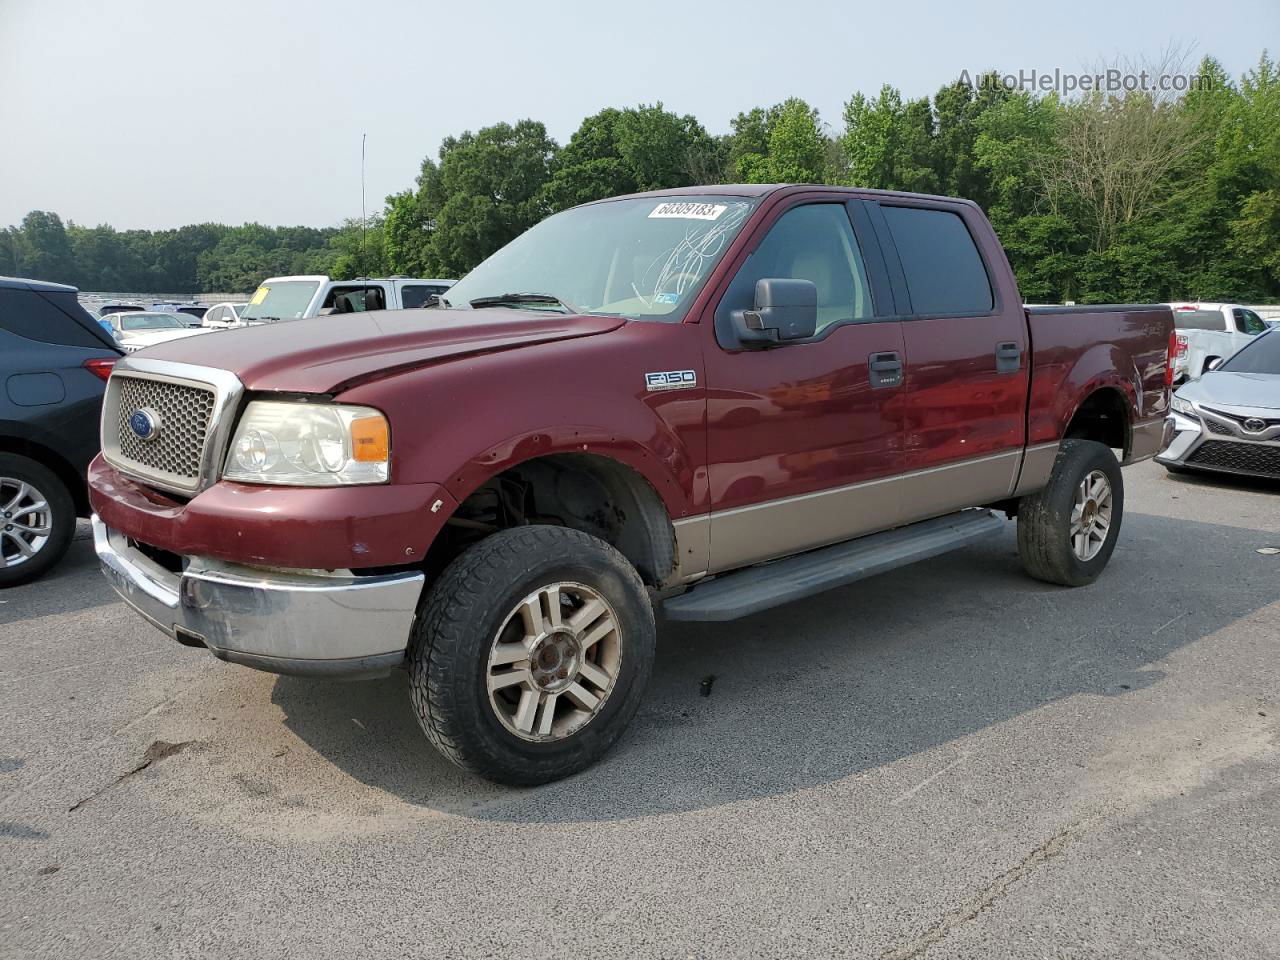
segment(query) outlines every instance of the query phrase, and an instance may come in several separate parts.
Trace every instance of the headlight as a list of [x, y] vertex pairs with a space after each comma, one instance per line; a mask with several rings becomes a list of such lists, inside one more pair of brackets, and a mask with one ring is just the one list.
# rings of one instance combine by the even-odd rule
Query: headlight
[[1175, 395], [1171, 401], [1171, 409], [1176, 412], [1192, 418], [1198, 419], [1198, 415], [1194, 407], [1190, 402]]
[[256, 483], [307, 486], [328, 486], [385, 483], [389, 477], [389, 427], [385, 416], [369, 407], [319, 403], [251, 401], [241, 417], [228, 454], [223, 476], [227, 479]]

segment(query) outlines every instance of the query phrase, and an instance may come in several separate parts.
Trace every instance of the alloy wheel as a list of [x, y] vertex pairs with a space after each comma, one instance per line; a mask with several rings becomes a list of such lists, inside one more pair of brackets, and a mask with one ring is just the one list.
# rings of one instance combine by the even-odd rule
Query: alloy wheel
[[15, 567], [33, 558], [48, 542], [52, 532], [53, 516], [47, 498], [36, 488], [26, 481], [0, 476], [0, 568]]
[[492, 710], [505, 728], [519, 738], [534, 741], [558, 741], [573, 734], [600, 713], [618, 678], [623, 650], [618, 617], [608, 602], [597, 590], [576, 582], [556, 582], [542, 587], [525, 597], [507, 617], [492, 642], [485, 681]]
[[1091, 561], [1101, 550], [1109, 534], [1113, 510], [1112, 489], [1106, 474], [1099, 470], [1093, 470], [1077, 485], [1071, 517], [1070, 534], [1073, 553], [1081, 561]]

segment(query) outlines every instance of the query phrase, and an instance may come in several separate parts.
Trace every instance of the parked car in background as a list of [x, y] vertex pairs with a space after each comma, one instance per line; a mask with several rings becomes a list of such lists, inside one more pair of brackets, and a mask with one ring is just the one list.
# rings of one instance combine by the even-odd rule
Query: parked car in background
[[1206, 372], [1200, 379], [1182, 386], [1174, 396], [1166, 426], [1164, 450], [1155, 458], [1171, 472], [1194, 470], [1221, 472], [1280, 479], [1280, 329], [1253, 338], [1235, 354]]
[[32, 580], [49, 569], [62, 557], [71, 542], [77, 516], [88, 517], [89, 507], [85, 476], [87, 465], [98, 450], [100, 409], [106, 380], [120, 353], [113, 340], [77, 302], [75, 288], [36, 281], [0, 277], [0, 588]]
[[126, 353], [131, 353], [153, 345], [177, 339], [204, 334], [210, 331], [202, 327], [192, 328], [185, 323], [183, 317], [171, 313], [141, 311], [137, 312], [115, 313], [105, 318], [110, 323], [115, 340]]
[[1250, 341], [1252, 337], [1267, 330], [1268, 326], [1256, 312], [1238, 304], [1206, 303], [1171, 303], [1177, 339], [1175, 351], [1175, 384], [1200, 377], [1214, 360], [1225, 360]]
[[324, 315], [386, 310], [418, 308], [429, 305], [431, 298], [445, 292], [456, 281], [443, 279], [419, 279], [403, 277], [377, 278], [359, 278], [349, 281], [334, 281], [326, 275], [273, 277], [262, 282], [246, 305], [238, 313], [241, 321], [271, 322], [307, 318]]
[[94, 309], [94, 314], [100, 317], [105, 317], [115, 313], [145, 311], [147, 308], [141, 304], [124, 302], [108, 302], [97, 305]]
[[210, 305], [190, 302], [157, 302], [152, 304], [148, 311], [152, 312], [171, 313], [178, 316], [187, 327], [199, 327], [203, 318]]
[[[1172, 318], [1167, 305], [1025, 308], [1001, 244], [980, 208], [967, 200], [821, 186], [722, 185], [615, 198], [555, 214], [514, 240], [446, 291], [438, 310], [320, 317], [302, 324], [266, 324], [124, 358], [112, 376], [103, 413], [103, 454], [90, 468], [96, 548], [116, 592], [176, 641], [261, 670], [324, 677], [374, 676], [407, 666], [413, 703], [427, 737], [453, 762], [503, 783], [540, 783], [576, 772], [609, 750], [639, 706], [655, 653], [655, 613], [690, 621], [730, 620], [995, 535], [1016, 515], [1019, 557], [1031, 577], [1076, 587], [1100, 577], [1119, 539], [1125, 502], [1121, 466], [1157, 452], [1168, 406]], [[256, 299], [282, 317], [316, 302], [324, 286], [314, 277], [286, 295], [283, 280]]]
[[208, 328], [223, 329], [238, 327], [245, 325], [240, 317], [240, 311], [244, 309], [247, 304], [241, 303], [224, 302], [210, 306], [202, 318], [201, 325]]

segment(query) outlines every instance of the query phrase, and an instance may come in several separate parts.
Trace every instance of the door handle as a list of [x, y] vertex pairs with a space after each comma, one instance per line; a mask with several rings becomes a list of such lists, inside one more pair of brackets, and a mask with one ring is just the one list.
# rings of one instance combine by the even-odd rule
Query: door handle
[[900, 355], [896, 352], [879, 352], [869, 355], [869, 378], [872, 388], [887, 388], [901, 385], [903, 378], [903, 365]]
[[1021, 345], [1013, 341], [997, 343], [995, 350], [997, 373], [1016, 373], [1021, 367], [1022, 349]]

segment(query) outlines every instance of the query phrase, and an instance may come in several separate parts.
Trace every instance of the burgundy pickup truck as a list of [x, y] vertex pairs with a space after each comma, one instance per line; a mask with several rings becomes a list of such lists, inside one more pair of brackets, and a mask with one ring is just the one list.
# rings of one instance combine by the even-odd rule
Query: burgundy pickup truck
[[1110, 560], [1124, 511], [1121, 466], [1158, 450], [1169, 398], [1171, 315], [1167, 306], [1024, 308], [1001, 245], [979, 208], [963, 200], [824, 186], [716, 186], [638, 195], [588, 204], [548, 218], [482, 263], [431, 309], [343, 315], [258, 327], [163, 345], [121, 360], [109, 382], [103, 417], [103, 452], [90, 469], [96, 547], [110, 582], [139, 613], [177, 641], [260, 670], [324, 677], [376, 676], [407, 667], [413, 704], [430, 741], [459, 765], [504, 783], [539, 783], [581, 770], [613, 745], [637, 709], [655, 654], [655, 613], [680, 620], [730, 620], [995, 535], [1015, 516], [1020, 557], [1031, 576], [1070, 587], [1091, 583]]

